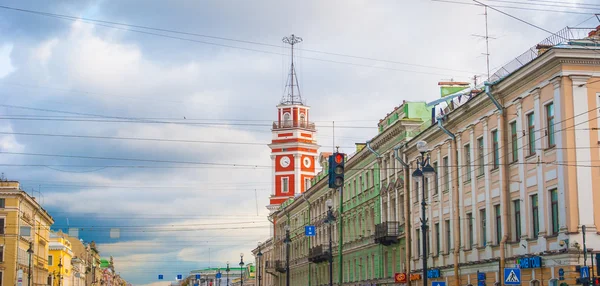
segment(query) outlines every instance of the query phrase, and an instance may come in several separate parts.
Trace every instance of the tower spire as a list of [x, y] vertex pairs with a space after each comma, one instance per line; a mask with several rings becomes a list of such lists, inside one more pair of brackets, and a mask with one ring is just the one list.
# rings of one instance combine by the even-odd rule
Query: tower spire
[[297, 76], [295, 71], [294, 62], [294, 45], [302, 42], [302, 38], [292, 34], [291, 36], [285, 37], [281, 40], [285, 43], [291, 45], [291, 65], [290, 70], [281, 104], [303, 104], [302, 98], [300, 93]]

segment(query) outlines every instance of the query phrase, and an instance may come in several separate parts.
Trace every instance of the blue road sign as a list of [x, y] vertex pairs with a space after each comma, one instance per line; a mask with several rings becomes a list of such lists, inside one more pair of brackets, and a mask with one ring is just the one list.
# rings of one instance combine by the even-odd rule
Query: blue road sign
[[178, 274], [176, 277], [177, 280], [182, 280], [182, 274]]
[[504, 279], [505, 285], [520, 285], [521, 283], [521, 269], [517, 268], [505, 268], [504, 271]]
[[216, 278], [219, 279], [220, 279], [222, 274], [220, 273], [222, 272], [219, 272], [216, 274]]
[[195, 279], [201, 279], [201, 275], [200, 274], [196, 274], [195, 277]]
[[486, 277], [485, 272], [478, 272], [477, 275], [477, 280], [480, 281], [485, 281], [486, 279]]
[[432, 286], [446, 286], [446, 282], [432, 282]]
[[160, 274], [158, 276], [159, 281], [160, 280], [164, 279], [164, 275]]
[[309, 225], [307, 226], [305, 226], [305, 236], [315, 236], [316, 234], [316, 230], [315, 226]]
[[582, 266], [580, 269], [580, 278], [589, 278], [590, 276], [589, 271], [589, 267], [587, 266]]
[[486, 286], [485, 281], [478, 281], [478, 286]]

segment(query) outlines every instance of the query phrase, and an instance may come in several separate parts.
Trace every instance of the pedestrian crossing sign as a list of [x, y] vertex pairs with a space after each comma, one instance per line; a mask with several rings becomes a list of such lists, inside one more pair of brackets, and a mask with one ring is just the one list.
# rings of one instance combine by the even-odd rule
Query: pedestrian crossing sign
[[505, 268], [504, 271], [504, 277], [505, 285], [520, 285], [521, 283], [521, 269], [517, 268]]

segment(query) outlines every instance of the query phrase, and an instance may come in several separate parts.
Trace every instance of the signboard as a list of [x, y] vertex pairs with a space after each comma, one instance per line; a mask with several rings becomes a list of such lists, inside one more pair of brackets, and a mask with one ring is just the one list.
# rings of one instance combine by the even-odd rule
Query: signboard
[[517, 268], [505, 268], [504, 271], [504, 279], [505, 285], [520, 285], [521, 283], [521, 269]]
[[407, 283], [407, 277], [405, 273], [395, 273], [394, 279], [395, 277], [395, 283]]
[[220, 279], [222, 275], [221, 272], [217, 272], [216, 274], [216, 278], [219, 279]]
[[478, 286], [485, 286], [485, 282], [486, 276], [485, 272], [479, 272], [478, 270], [477, 275]]
[[437, 278], [441, 277], [441, 273], [440, 269], [429, 269], [427, 272], [427, 277], [430, 278]]
[[316, 227], [312, 225], [307, 225], [309, 226], [305, 226], [305, 236], [315, 236], [316, 234]]
[[517, 262], [518, 263], [520, 268], [523, 269], [537, 268], [541, 268], [542, 264], [542, 258], [539, 256], [533, 256], [535, 257], [530, 257], [522, 258], [518, 259]]
[[589, 268], [588, 266], [583, 266], [581, 267], [580, 268], [580, 278], [588, 278], [590, 277]]
[[410, 274], [410, 281], [420, 280], [422, 279], [421, 274], [417, 273], [412, 273], [414, 274]]
[[177, 280], [182, 280], [182, 274], [178, 274], [176, 277]]
[[159, 280], [163, 280], [164, 279], [164, 275], [160, 274], [159, 273], [158, 278]]
[[195, 279], [201, 279], [201, 275], [200, 274], [196, 274], [195, 277]]
[[432, 286], [446, 286], [446, 282], [432, 282]]

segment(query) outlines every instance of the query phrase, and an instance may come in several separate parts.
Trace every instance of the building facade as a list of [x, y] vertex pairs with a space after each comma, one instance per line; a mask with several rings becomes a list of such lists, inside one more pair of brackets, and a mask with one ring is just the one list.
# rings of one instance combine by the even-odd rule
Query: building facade
[[2, 238], [1, 248], [0, 280], [3, 285], [15, 285], [20, 282], [26, 285], [31, 274], [31, 285], [47, 285], [48, 271], [47, 263], [50, 227], [54, 223], [53, 219], [40, 205], [35, 198], [20, 189], [19, 182], [11, 181], [0, 181], [0, 227]]
[[73, 281], [73, 268], [72, 263], [73, 253], [71, 247], [71, 242], [66, 238], [69, 236], [61, 231], [56, 232], [51, 232], [50, 237], [48, 261], [48, 265], [52, 281], [50, 285], [61, 286], [71, 286]]
[[[266, 285], [285, 285], [287, 250], [289, 255], [291, 285], [324, 285], [329, 283], [328, 258], [328, 234], [331, 227], [333, 242], [334, 283], [348, 285], [393, 284], [396, 273], [404, 273], [407, 279], [400, 284], [422, 285], [422, 263], [426, 253], [430, 281], [444, 281], [452, 285], [476, 285], [478, 273], [482, 273], [486, 284], [502, 283], [503, 267], [521, 267], [523, 285], [573, 285], [578, 274], [574, 267], [583, 264], [583, 238], [585, 234], [587, 248], [600, 249], [600, 237], [595, 218], [600, 218], [600, 193], [592, 191], [600, 187], [600, 152], [597, 145], [600, 140], [600, 76], [596, 71], [600, 66], [600, 49], [590, 38], [538, 46], [535, 55], [509, 72], [498, 76], [484, 86], [468, 88], [464, 83], [441, 83], [444, 106], [431, 108], [425, 103], [404, 103], [380, 122], [378, 135], [367, 142], [366, 147], [348, 157], [346, 162], [345, 185], [341, 193], [328, 188], [326, 159], [321, 160], [325, 173], [317, 174], [307, 192], [286, 201], [270, 216], [276, 230], [271, 242], [261, 245], [263, 258], [257, 261], [271, 280]], [[424, 154], [437, 173], [432, 179], [412, 181], [412, 173], [421, 154], [415, 146], [421, 141], [427, 142], [428, 150]], [[421, 236], [421, 198], [425, 194], [426, 200], [427, 235]], [[328, 199], [332, 199], [336, 220], [330, 227], [324, 223]], [[316, 237], [306, 237], [303, 228], [308, 225], [316, 225]], [[600, 31], [594, 29], [588, 36], [597, 40]], [[428, 252], [423, 254], [421, 243], [425, 238]], [[286, 229], [290, 239], [286, 240]]]

